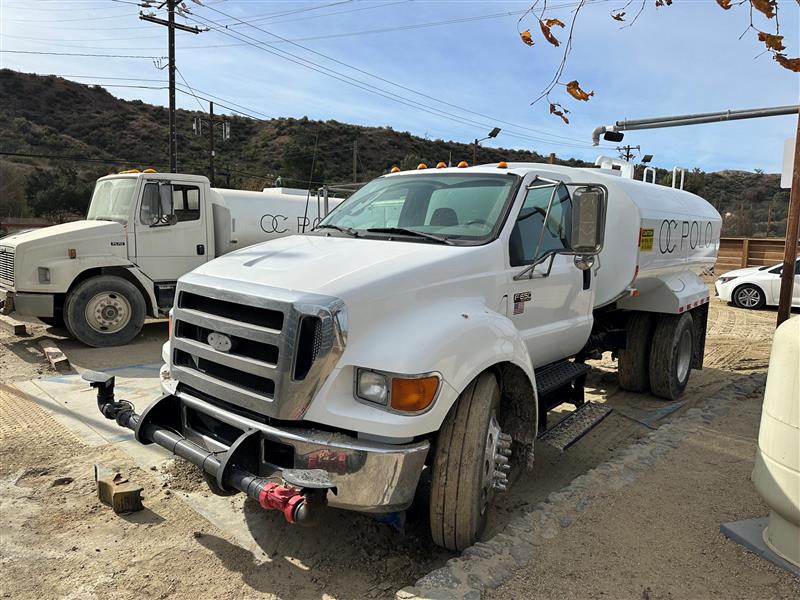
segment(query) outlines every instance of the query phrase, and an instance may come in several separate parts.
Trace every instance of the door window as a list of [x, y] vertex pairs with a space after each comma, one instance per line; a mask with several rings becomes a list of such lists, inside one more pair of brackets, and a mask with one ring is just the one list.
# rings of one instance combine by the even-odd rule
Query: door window
[[[535, 188], [528, 191], [523, 205], [511, 234], [509, 250], [511, 266], [521, 266], [531, 264], [538, 258], [551, 252], [570, 248], [571, 201], [567, 189], [560, 185], [556, 190], [552, 205], [545, 224], [545, 218], [549, 201], [553, 191], [552, 187]], [[537, 243], [539, 247], [537, 254]]]
[[173, 185], [173, 200], [174, 212], [178, 222], [197, 220], [200, 218], [200, 192], [199, 187], [186, 185]]
[[142, 195], [142, 202], [140, 210], [140, 222], [145, 225], [151, 226], [157, 224], [159, 219], [160, 205], [159, 185], [156, 183], [146, 183]]

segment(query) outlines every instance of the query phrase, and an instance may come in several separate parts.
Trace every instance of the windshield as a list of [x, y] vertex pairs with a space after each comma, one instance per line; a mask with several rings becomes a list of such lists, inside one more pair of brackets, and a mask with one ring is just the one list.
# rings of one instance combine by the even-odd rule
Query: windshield
[[127, 223], [130, 216], [133, 200], [133, 193], [138, 180], [134, 178], [101, 179], [96, 183], [86, 219], [93, 220], [112, 220]]
[[[323, 220], [320, 226], [334, 226], [356, 232], [362, 237], [391, 235], [395, 237], [404, 235], [398, 229], [435, 235], [457, 243], [473, 244], [488, 241], [498, 225], [518, 178], [509, 174], [451, 173], [383, 177], [374, 180], [354, 194]], [[408, 240], [423, 242], [427, 239], [420, 236]], [[369, 231], [392, 228], [393, 232]]]

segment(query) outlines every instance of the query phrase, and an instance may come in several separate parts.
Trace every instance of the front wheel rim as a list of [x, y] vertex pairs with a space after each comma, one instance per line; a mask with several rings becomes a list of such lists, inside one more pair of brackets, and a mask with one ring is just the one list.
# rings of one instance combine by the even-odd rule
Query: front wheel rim
[[101, 292], [92, 297], [87, 304], [84, 313], [85, 318], [89, 326], [95, 331], [104, 335], [116, 333], [125, 328], [130, 321], [132, 313], [131, 305], [125, 296], [116, 292]]
[[760, 299], [760, 295], [759, 291], [753, 288], [746, 288], [741, 290], [737, 294], [737, 299], [741, 305], [747, 308], [753, 308], [759, 305]]

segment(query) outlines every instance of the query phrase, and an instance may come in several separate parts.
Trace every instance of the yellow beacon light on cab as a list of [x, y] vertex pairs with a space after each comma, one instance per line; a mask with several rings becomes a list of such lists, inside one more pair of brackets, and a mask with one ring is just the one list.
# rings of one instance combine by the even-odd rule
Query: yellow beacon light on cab
[[506, 161], [501, 161], [497, 164], [497, 168], [503, 169], [508, 168], [508, 165]]
[[467, 162], [462, 160], [457, 164], [458, 168], [466, 168], [469, 166]]
[[436, 167], [437, 169], [446, 168], [446, 163], [442, 161], [441, 161], [437, 163]]
[[396, 165], [391, 168], [390, 173], [397, 173], [401, 171], [401, 169], [397, 166]]
[[424, 163], [420, 163], [417, 167], [418, 170], [425, 169], [427, 169], [428, 168], [426, 164]]

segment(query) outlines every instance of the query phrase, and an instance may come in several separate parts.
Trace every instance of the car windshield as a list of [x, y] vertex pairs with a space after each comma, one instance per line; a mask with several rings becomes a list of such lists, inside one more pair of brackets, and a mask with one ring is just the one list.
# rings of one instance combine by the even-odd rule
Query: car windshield
[[390, 235], [394, 237], [409, 235], [408, 241], [429, 242], [441, 237], [451, 243], [473, 244], [485, 242], [492, 236], [502, 216], [518, 177], [507, 174], [455, 173], [398, 175], [376, 179], [361, 189], [334, 210], [320, 225], [320, 229], [339, 229], [360, 237], [376, 237]]
[[126, 224], [132, 211], [133, 193], [138, 180], [134, 178], [126, 177], [127, 178], [106, 179], [98, 180], [93, 193], [87, 216], [88, 220], [113, 220]]

